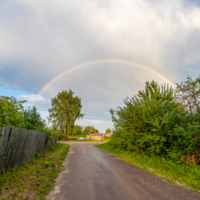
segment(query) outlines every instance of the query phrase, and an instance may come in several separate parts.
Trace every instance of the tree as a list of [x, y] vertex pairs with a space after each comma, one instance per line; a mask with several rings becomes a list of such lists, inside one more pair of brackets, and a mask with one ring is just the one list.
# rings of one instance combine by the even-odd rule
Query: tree
[[79, 125], [75, 125], [73, 130], [79, 130], [83, 131], [83, 127]]
[[137, 96], [144, 102], [151, 101], [155, 102], [158, 101], [169, 102], [174, 101], [175, 96], [174, 93], [173, 88], [168, 85], [168, 83], [166, 86], [166, 84], [159, 86], [158, 83], [153, 80], [152, 82], [146, 82], [145, 90], [141, 90], [139, 91]]
[[111, 133], [111, 129], [109, 128], [107, 128], [105, 132], [106, 133]]
[[[109, 143], [112, 147], [130, 152], [134, 151], [148, 155], [155, 155], [169, 158], [176, 162], [183, 162], [197, 164], [200, 160], [200, 109], [198, 97], [200, 93], [198, 85], [200, 81], [200, 77], [194, 81], [189, 77], [187, 81], [178, 85], [178, 94], [176, 94], [172, 88], [168, 86], [159, 86], [155, 81], [147, 82], [144, 90], [139, 91], [137, 95], [135, 95], [131, 98], [127, 98], [123, 101], [125, 105], [114, 110], [110, 110], [114, 124], [114, 133]], [[179, 101], [177, 103], [177, 96]]]
[[99, 133], [99, 131], [95, 128], [93, 127], [95, 126], [85, 126], [83, 132], [87, 135], [91, 134], [92, 133]]
[[64, 130], [62, 125], [59, 125], [55, 123], [52, 125], [52, 130], [55, 132], [57, 132], [61, 133], [62, 132], [63, 134]]
[[63, 126], [64, 130], [64, 134], [66, 135], [73, 129], [76, 119], [79, 119], [83, 117], [85, 115], [81, 113], [82, 106], [81, 103], [81, 98], [77, 97], [79, 96], [74, 96], [74, 92], [71, 90], [68, 91], [63, 91], [58, 93], [57, 96], [51, 99], [51, 104], [52, 108], [48, 109], [49, 113], [49, 121], [50, 121], [60, 126]]
[[23, 107], [23, 103], [27, 102], [26, 101], [26, 100], [21, 101], [17, 101], [16, 98], [12, 97], [0, 96], [0, 126], [4, 126], [8, 125], [13, 126], [17, 126], [19, 127], [23, 121], [23, 112], [22, 114]]
[[30, 106], [29, 109], [25, 109], [23, 113], [23, 128], [34, 130], [42, 130], [46, 127], [46, 123], [44, 119], [43, 120], [39, 112], [37, 112], [37, 109], [34, 105], [31, 110]]
[[122, 149], [132, 151], [145, 152], [149, 154], [167, 154], [165, 147], [170, 147], [169, 139], [168, 134], [175, 126], [181, 120], [182, 114], [182, 110], [179, 111], [179, 104], [175, 102], [173, 90], [170, 86], [159, 86], [156, 82], [152, 81], [153, 82], [146, 82], [145, 90], [140, 90], [137, 95], [135, 95], [131, 98], [127, 98], [123, 101], [125, 105], [123, 107], [119, 107], [115, 110], [111, 109], [110, 110], [114, 124], [115, 129], [111, 143], [114, 147], [118, 147]]
[[92, 127], [91, 133], [99, 133], [99, 130], [95, 128], [93, 129]]
[[196, 112], [197, 108], [200, 104], [200, 75], [197, 79], [193, 80], [189, 75], [184, 83], [182, 81], [180, 84], [176, 83], [177, 87], [176, 89], [177, 93], [177, 101], [185, 106], [185, 108], [189, 110], [192, 113]]
[[82, 136], [83, 134], [83, 127], [78, 125], [75, 125], [73, 129], [73, 136], [78, 136], [76, 135]]

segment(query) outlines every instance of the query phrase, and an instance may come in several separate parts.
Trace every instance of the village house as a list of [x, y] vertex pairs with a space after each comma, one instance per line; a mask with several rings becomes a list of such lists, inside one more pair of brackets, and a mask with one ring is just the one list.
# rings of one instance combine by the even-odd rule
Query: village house
[[90, 140], [100, 140], [98, 141], [104, 140], [104, 138], [103, 134], [95, 133], [94, 134], [90, 134], [86, 136], [88, 137], [85, 139]]

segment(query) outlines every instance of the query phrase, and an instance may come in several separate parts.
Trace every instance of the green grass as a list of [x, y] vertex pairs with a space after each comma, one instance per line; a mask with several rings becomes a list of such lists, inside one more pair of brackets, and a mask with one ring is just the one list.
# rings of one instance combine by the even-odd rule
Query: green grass
[[3, 175], [0, 179], [0, 199], [4, 200], [11, 199], [18, 199], [22, 200], [31, 199], [44, 200], [46, 196], [52, 188], [56, 177], [58, 176], [63, 161], [66, 157], [69, 150], [69, 145], [65, 144], [55, 144], [55, 151], [51, 149], [44, 153], [40, 154], [35, 158], [31, 160], [31, 162], [24, 164], [14, 169], [10, 172]]
[[104, 137], [104, 140], [98, 141], [100, 140], [60, 140], [57, 142], [106, 142], [110, 141], [110, 137]]
[[65, 142], [105, 142], [102, 140], [103, 141], [95, 140], [65, 140]]
[[69, 137], [76, 138], [80, 137], [84, 137], [86, 136], [81, 136], [75, 135], [77, 136], [69, 135], [67, 136]]
[[108, 144], [110, 143], [103, 143], [105, 144], [100, 144], [96, 146], [114, 155], [131, 164], [149, 172], [157, 176], [181, 186], [193, 190], [197, 192], [200, 192], [200, 166], [194, 165], [179, 164], [173, 162], [159, 157], [149, 157], [145, 155], [140, 155], [134, 152], [130, 153], [122, 150], [114, 149]]
[[66, 140], [61, 142], [107, 142], [110, 140], [100, 140], [102, 141], [96, 140]]

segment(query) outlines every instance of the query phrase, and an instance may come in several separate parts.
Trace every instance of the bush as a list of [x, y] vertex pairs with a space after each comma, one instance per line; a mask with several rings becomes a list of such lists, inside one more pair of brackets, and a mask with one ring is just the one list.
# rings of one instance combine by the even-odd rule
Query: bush
[[65, 134], [63, 133], [57, 133], [56, 136], [57, 136], [57, 140], [65, 140], [66, 138], [65, 139]]
[[152, 81], [151, 83], [147, 82], [144, 91], [139, 91], [138, 94], [131, 98], [126, 98], [124, 101], [125, 107], [119, 107], [115, 110], [109, 110], [112, 116], [112, 120], [115, 124], [115, 129], [111, 138], [110, 145], [115, 148], [128, 151], [135, 151], [139, 153], [144, 153], [147, 155], [153, 155], [162, 156], [169, 159], [180, 162], [192, 163], [196, 164], [200, 159], [200, 123], [199, 125], [200, 117], [199, 107], [195, 113], [190, 112], [181, 104], [176, 102], [176, 97], [172, 88], [168, 86], [159, 86], [156, 82]]

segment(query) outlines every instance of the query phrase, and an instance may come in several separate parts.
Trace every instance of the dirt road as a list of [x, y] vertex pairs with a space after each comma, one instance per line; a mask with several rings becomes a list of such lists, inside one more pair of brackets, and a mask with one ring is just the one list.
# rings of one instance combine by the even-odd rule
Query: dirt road
[[91, 143], [70, 143], [71, 149], [66, 161], [65, 160], [66, 169], [61, 174], [56, 183], [55, 187], [46, 198], [48, 200], [200, 200], [200, 194], [170, 183], [125, 162], [98, 148]]

